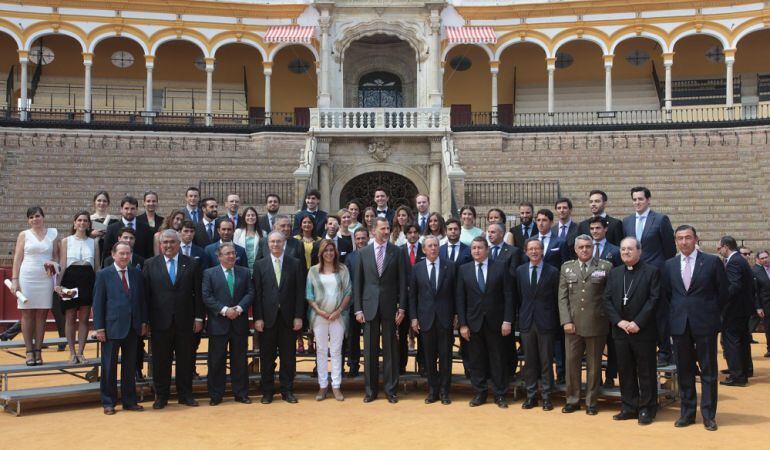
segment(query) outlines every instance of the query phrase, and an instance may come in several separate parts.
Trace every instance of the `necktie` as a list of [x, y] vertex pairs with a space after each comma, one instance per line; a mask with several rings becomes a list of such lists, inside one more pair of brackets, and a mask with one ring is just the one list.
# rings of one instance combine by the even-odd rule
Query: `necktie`
[[769, 278], [770, 278], [770, 266], [766, 267], [765, 266], [765, 270]]
[[213, 240], [214, 235], [213, 232], [213, 222], [209, 222], [207, 225], [207, 233], [209, 237], [210, 240]]
[[524, 233], [525, 238], [530, 236], [530, 234], [529, 225], [523, 225]]
[[498, 257], [499, 251], [500, 250], [499, 246], [494, 246], [492, 250], [492, 260], [494, 261]]
[[639, 242], [641, 242], [641, 240], [643, 233], [644, 228], [644, 224], [646, 217], [644, 216], [640, 216], [637, 218], [636, 229], [636, 237]]
[[135, 227], [133, 221], [131, 221], [127, 223], [127, 227], [128, 227], [135, 230]]
[[168, 269], [170, 280], [172, 285], [175, 284], [176, 274], [175, 260], [174, 259], [170, 259], [169, 261], [169, 265]]
[[478, 263], [477, 278], [479, 289], [483, 292], [485, 292], [485, 287], [486, 289], [484, 276], [482, 268], [483, 267], [483, 263]]
[[566, 233], [567, 227], [566, 225], [561, 225], [560, 230], [559, 238], [564, 238], [566, 237]]
[[454, 262], [455, 260], [456, 262], [456, 244], [451, 244], [451, 247], [450, 260]]
[[185, 245], [181, 248], [183, 249], [183, 253], [184, 255], [189, 257], [190, 255], [190, 245], [188, 244], [189, 245]]
[[269, 228], [271, 232], [273, 229], [273, 218], [270, 216], [268, 216], [269, 224]]
[[383, 271], [384, 261], [384, 253], [385, 245], [382, 245], [378, 247], [376, 257], [376, 264], [378, 273], [381, 277]]
[[431, 262], [431, 269], [429, 277], [430, 285], [437, 289], [438, 288], [436, 280], [435, 262]]
[[231, 269], [226, 269], [226, 277], [229, 290], [231, 296], [234, 296], [234, 279], [233, 270]]
[[281, 279], [281, 270], [280, 261], [277, 257], [274, 260], [274, 268], [276, 279], [279, 285], [280, 285]]
[[414, 244], [410, 244], [410, 251], [409, 255], [410, 259], [410, 264], [413, 266], [415, 264], [416, 258], [415, 250], [415, 246]]
[[581, 273], [584, 278], [587, 272], [587, 264], [583, 263], [581, 263]]
[[128, 294], [129, 292], [129, 287], [128, 282], [126, 276], [126, 269], [122, 269], [124, 270], [119, 270], [119, 271], [121, 275], [121, 279], [124, 291]]
[[420, 229], [421, 233], [424, 233], [426, 225], [426, 218], [423, 216], [421, 219], [420, 225]]
[[531, 278], [531, 286], [536, 286], [537, 284], [537, 266], [532, 266], [531, 269], [532, 269]]
[[192, 211], [191, 210], [190, 214], [193, 222], [198, 222], [198, 213], [197, 209]]
[[691, 270], [690, 261], [691, 257], [686, 255], [685, 260], [685, 264], [682, 276], [685, 289], [685, 290], [689, 290], [689, 289], [691, 282]]
[[594, 250], [594, 258], [596, 259], [600, 259], [601, 252], [600, 251], [600, 244], [597, 242], [595, 242], [594, 245], [595, 249]]

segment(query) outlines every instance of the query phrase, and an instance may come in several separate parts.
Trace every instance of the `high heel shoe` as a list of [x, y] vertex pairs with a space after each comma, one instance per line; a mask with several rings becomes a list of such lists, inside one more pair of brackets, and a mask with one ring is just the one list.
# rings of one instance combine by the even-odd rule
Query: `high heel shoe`
[[26, 351], [26, 355], [32, 355], [31, 357], [27, 357], [25, 362], [27, 366], [33, 366], [37, 365], [34, 355], [35, 355], [35, 350], [29, 350], [31, 351]]
[[79, 362], [78, 356], [77, 355], [73, 353], [74, 354], [71, 354], [68, 362], [70, 363], [68, 364], [78, 364]]
[[77, 355], [77, 359], [79, 364], [85, 364], [87, 363], [87, 359], [82, 353]]
[[42, 353], [41, 349], [34, 350], [34, 352], [38, 355], [35, 359], [35, 365], [42, 365], [44, 364], [42, 358]]

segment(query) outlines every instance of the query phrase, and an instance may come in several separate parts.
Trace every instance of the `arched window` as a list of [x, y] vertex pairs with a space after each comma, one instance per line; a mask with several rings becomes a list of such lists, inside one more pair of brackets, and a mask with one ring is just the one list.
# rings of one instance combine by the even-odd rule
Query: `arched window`
[[403, 106], [403, 97], [401, 80], [394, 74], [387, 72], [373, 72], [363, 76], [359, 82], [359, 107], [379, 107], [394, 108]]

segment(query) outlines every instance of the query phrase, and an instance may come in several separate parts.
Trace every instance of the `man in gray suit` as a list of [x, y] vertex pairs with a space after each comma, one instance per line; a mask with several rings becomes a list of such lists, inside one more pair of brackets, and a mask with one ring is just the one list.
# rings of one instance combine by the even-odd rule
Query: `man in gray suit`
[[398, 403], [396, 392], [399, 373], [399, 354], [397, 346], [396, 329], [404, 319], [407, 308], [407, 292], [406, 259], [402, 257], [398, 247], [388, 242], [390, 234], [390, 226], [386, 218], [378, 216], [375, 220], [374, 243], [360, 250], [354, 271], [354, 299], [356, 321], [364, 325], [365, 389], [364, 403], [368, 403], [376, 399], [379, 389], [379, 372], [378, 355], [380, 336], [382, 334], [382, 345], [384, 389], [390, 403]]
[[254, 296], [254, 290], [249, 269], [235, 265], [236, 251], [234, 244], [230, 242], [224, 242], [216, 250], [219, 264], [204, 271], [202, 287], [203, 301], [208, 311], [209, 354], [208, 359], [208, 386], [211, 407], [220, 404], [225, 391], [225, 370], [228, 345], [230, 350], [230, 359], [232, 387], [236, 402], [251, 404], [248, 394], [247, 347], [249, 332], [248, 311]]

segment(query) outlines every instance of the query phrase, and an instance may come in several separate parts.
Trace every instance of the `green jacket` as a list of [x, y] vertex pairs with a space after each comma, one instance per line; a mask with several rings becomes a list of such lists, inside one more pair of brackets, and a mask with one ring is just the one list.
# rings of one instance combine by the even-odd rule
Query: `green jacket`
[[609, 329], [609, 320], [602, 307], [602, 298], [608, 275], [613, 266], [609, 261], [592, 259], [588, 263], [588, 267], [584, 276], [581, 270], [580, 261], [576, 259], [565, 263], [561, 267], [558, 298], [560, 321], [562, 325], [570, 323], [574, 324], [577, 335], [588, 337], [607, 335]]

